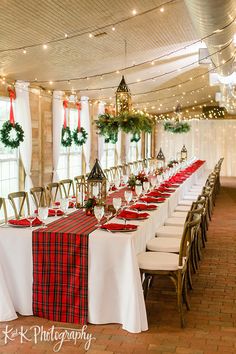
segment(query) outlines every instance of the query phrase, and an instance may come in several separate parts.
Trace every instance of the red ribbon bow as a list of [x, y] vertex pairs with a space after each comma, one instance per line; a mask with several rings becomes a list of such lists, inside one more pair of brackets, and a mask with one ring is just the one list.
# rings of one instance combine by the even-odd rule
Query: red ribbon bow
[[10, 100], [10, 117], [9, 119], [11, 124], [13, 125], [15, 124], [14, 115], [13, 109], [13, 105], [12, 101], [15, 100], [16, 96], [16, 94], [14, 90], [9, 87], [8, 89]]
[[66, 100], [63, 101], [64, 113], [64, 120], [63, 127], [66, 128], [67, 126], [66, 111], [66, 110], [68, 107], [68, 101]]
[[81, 129], [81, 121], [80, 114], [81, 108], [81, 104], [82, 103], [78, 102], [77, 101], [76, 106], [78, 110], [78, 131], [82, 130]]

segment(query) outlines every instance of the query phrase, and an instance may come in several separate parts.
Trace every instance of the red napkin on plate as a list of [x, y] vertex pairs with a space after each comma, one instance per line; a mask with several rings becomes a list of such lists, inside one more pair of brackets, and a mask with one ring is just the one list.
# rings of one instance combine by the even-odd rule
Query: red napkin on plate
[[110, 223], [108, 224], [103, 225], [99, 228], [104, 229], [117, 231], [122, 230], [135, 230], [137, 229], [137, 225], [127, 224], [122, 224]]
[[162, 193], [157, 190], [153, 191], [152, 191], [145, 195], [148, 195], [146, 196], [157, 197], [165, 197], [165, 198], [170, 196], [170, 194], [164, 193]]
[[[61, 210], [59, 209], [49, 209], [48, 212], [48, 217], [61, 216], [65, 213]], [[38, 210], [35, 210], [35, 213], [38, 214]]]
[[[9, 224], [29, 227], [30, 226], [30, 222], [26, 219], [19, 219], [21, 220], [16, 219], [12, 219], [8, 221]], [[37, 218], [33, 221], [32, 226], [39, 226], [43, 223]]]
[[148, 203], [161, 203], [165, 201], [165, 198], [161, 198], [149, 197], [141, 197], [140, 200], [145, 202]]
[[134, 204], [129, 208], [132, 209], [136, 209], [140, 211], [143, 210], [150, 210], [157, 209], [157, 206], [152, 204], [149, 204], [149, 205], [137, 203], [138, 204]]
[[146, 218], [150, 215], [147, 213], [140, 213], [132, 211], [127, 210], [123, 210], [118, 214], [118, 218], [133, 219], [137, 219], [141, 218], [140, 219]]
[[74, 208], [75, 204], [74, 202], [69, 202], [69, 208]]

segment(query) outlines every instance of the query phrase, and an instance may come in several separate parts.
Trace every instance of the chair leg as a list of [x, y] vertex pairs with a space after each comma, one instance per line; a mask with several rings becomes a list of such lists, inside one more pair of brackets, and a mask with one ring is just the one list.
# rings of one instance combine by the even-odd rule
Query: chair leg
[[149, 287], [150, 281], [152, 277], [151, 275], [145, 274], [144, 275], [144, 279], [142, 285], [143, 285], [144, 299], [146, 300]]
[[183, 301], [182, 290], [183, 292], [182, 285], [182, 275], [179, 271], [178, 276], [177, 293], [178, 311], [179, 309], [180, 319], [180, 323], [182, 328], [186, 327], [185, 326], [183, 311]]
[[183, 280], [183, 297], [186, 307], [189, 312], [190, 309], [190, 305], [187, 292], [187, 273], [185, 273]]
[[187, 269], [187, 280], [188, 286], [190, 290], [193, 290], [192, 280], [191, 273], [191, 266], [190, 262], [188, 262]]

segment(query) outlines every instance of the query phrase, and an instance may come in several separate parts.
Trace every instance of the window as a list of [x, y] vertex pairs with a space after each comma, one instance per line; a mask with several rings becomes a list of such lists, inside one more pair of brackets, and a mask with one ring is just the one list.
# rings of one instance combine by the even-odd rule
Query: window
[[[82, 173], [82, 147], [78, 146], [76, 146], [73, 142], [71, 146], [72, 147], [66, 148], [62, 146], [61, 145], [60, 159], [59, 157], [58, 172], [59, 178], [60, 180], [69, 178], [73, 179], [75, 176], [83, 174]], [[72, 132], [77, 126], [78, 122], [78, 111], [75, 109], [69, 109], [68, 112], [68, 124], [70, 128]]]
[[128, 159], [129, 161], [127, 162], [132, 162], [137, 160], [137, 143], [135, 142], [130, 142], [128, 157]]
[[[6, 148], [0, 141], [0, 196], [7, 198], [8, 194], [12, 192], [15, 192], [19, 190], [19, 153], [18, 149], [14, 149]], [[4, 122], [9, 119], [9, 115], [10, 103], [8, 99], [0, 98], [0, 129]], [[3, 219], [3, 214], [1, 210], [0, 219]], [[9, 211], [9, 205], [8, 207], [8, 213]]]
[[145, 153], [146, 157], [146, 158], [150, 158], [151, 156], [151, 135], [150, 133], [146, 133], [145, 140], [146, 146], [145, 150], [146, 154]]
[[105, 145], [105, 146], [103, 155], [101, 160], [101, 164], [104, 169], [109, 168], [115, 166], [116, 162], [116, 144], [108, 143], [107, 143], [103, 145]]

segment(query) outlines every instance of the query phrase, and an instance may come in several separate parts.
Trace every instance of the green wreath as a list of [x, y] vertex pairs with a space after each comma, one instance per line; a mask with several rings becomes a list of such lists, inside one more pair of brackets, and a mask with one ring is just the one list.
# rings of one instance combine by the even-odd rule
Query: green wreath
[[[74, 140], [75, 145], [80, 146], [82, 146], [86, 142], [88, 134], [84, 128], [82, 127], [81, 126], [80, 130], [77, 128], [79, 127], [75, 128], [72, 134], [73, 142]], [[79, 136], [80, 134], [80, 138]]]
[[137, 143], [140, 139], [141, 137], [139, 133], [134, 133], [132, 136], [130, 141], [132, 142], [136, 142]]
[[72, 137], [70, 128], [67, 125], [66, 129], [65, 127], [62, 127], [61, 140], [61, 142], [62, 146], [66, 147], [70, 147], [72, 144]]
[[[9, 147], [12, 149], [18, 148], [20, 144], [20, 143], [24, 141], [24, 131], [19, 123], [14, 123], [13, 125], [10, 121], [6, 121], [3, 125], [1, 130], [0, 131], [0, 139], [4, 146]], [[16, 137], [13, 139], [11, 139], [10, 135], [12, 131], [15, 131]]]
[[164, 130], [173, 133], [186, 133], [190, 131], [191, 127], [189, 123], [185, 122], [165, 122], [164, 125]]

